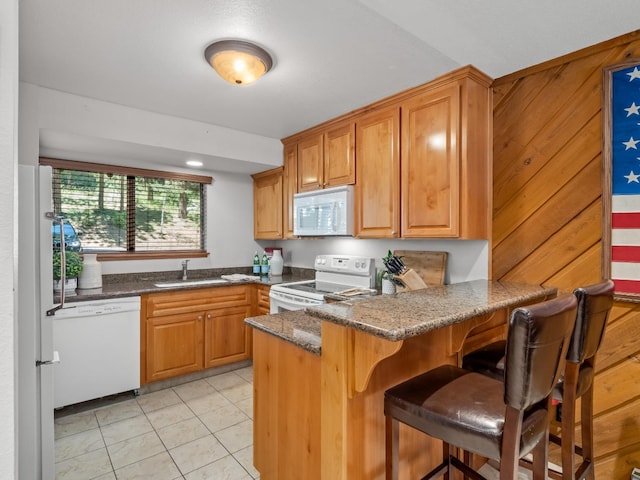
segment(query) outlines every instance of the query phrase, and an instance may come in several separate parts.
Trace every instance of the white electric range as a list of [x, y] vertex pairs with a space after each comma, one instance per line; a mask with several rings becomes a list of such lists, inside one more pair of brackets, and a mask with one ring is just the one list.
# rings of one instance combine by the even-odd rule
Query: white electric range
[[325, 303], [325, 295], [343, 292], [347, 295], [375, 289], [376, 275], [374, 258], [350, 255], [318, 255], [314, 261], [315, 273], [315, 279], [274, 285], [270, 290], [270, 314], [294, 310], [300, 310], [306, 307]]

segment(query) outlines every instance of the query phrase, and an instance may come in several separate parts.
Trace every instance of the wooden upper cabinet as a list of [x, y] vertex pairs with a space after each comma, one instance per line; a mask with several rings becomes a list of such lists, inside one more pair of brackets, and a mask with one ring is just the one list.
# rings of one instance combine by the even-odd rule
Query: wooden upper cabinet
[[283, 197], [283, 238], [294, 238], [293, 231], [294, 224], [293, 197], [297, 190], [297, 144], [284, 144], [284, 174]]
[[297, 167], [298, 191], [302, 192], [355, 183], [355, 126], [352, 121], [341, 125], [334, 126], [322, 133], [316, 133], [298, 140], [298, 160]]
[[400, 235], [400, 110], [398, 106], [384, 110], [366, 115], [356, 120], [356, 155], [357, 181], [355, 191], [355, 236], [362, 238], [394, 238]]
[[299, 192], [321, 189], [324, 181], [323, 176], [324, 165], [323, 160], [324, 157], [323, 152], [324, 146], [323, 135], [319, 134], [303, 139], [298, 142], [298, 160], [297, 167], [298, 189]]
[[254, 183], [253, 187], [254, 199], [254, 239], [279, 239], [283, 238], [283, 167], [280, 167], [252, 175]]
[[459, 235], [458, 216], [458, 209], [460, 186], [460, 170], [458, 150], [459, 118], [459, 87], [457, 83], [442, 87], [420, 95], [402, 104], [402, 117], [403, 131], [401, 160], [402, 182], [402, 234], [406, 237], [418, 237], [441, 236], [455, 237]]
[[324, 134], [324, 158], [323, 187], [328, 188], [343, 185], [354, 184], [356, 176], [354, 148], [355, 148], [355, 123], [350, 123], [331, 129]]
[[401, 189], [401, 231], [404, 238], [447, 237], [470, 239], [485, 239], [489, 237], [491, 164], [490, 149], [490, 97], [488, 85], [482, 85], [471, 78], [465, 77], [442, 83], [435, 87], [427, 89], [402, 103]]
[[491, 79], [473, 67], [468, 65], [423, 85], [404, 91], [346, 115], [285, 139], [285, 161], [296, 165], [297, 185], [286, 187], [285, 238], [292, 237], [293, 214], [288, 203], [293, 197], [292, 191], [301, 192], [355, 183], [355, 236], [362, 238], [439, 238], [488, 239], [491, 231], [492, 129]]

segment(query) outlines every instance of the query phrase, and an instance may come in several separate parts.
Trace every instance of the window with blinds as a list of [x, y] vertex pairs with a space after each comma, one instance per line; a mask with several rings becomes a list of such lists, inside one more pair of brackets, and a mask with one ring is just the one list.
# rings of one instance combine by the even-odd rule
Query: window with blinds
[[206, 252], [206, 183], [211, 183], [211, 177], [170, 173], [50, 159], [41, 159], [41, 163], [53, 166], [53, 204], [55, 212], [61, 214], [76, 230], [83, 252], [135, 254], [139, 253], [184, 252]]

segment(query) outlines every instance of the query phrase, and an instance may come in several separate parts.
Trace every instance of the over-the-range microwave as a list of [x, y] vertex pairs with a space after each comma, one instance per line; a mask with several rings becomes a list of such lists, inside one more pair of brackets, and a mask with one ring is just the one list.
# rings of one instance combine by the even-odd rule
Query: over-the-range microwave
[[293, 203], [294, 207], [294, 236], [352, 236], [354, 231], [353, 223], [354, 219], [353, 194], [353, 185], [347, 185], [320, 190], [300, 193], [294, 195]]

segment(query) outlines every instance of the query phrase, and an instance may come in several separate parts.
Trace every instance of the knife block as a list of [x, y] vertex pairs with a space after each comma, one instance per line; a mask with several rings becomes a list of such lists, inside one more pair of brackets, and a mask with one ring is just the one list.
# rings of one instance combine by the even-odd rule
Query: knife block
[[406, 290], [415, 290], [420, 289], [427, 288], [427, 286], [421, 277], [412, 269], [407, 269], [404, 273], [395, 275], [393, 276], [397, 279], [400, 280]]

